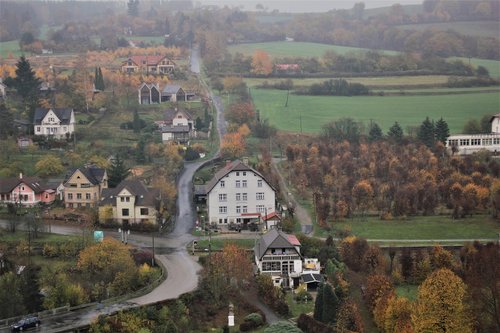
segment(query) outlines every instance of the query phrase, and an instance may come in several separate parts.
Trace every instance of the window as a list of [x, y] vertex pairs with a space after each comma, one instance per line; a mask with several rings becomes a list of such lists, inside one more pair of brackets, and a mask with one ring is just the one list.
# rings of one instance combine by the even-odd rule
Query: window
[[81, 200], [82, 198], [82, 193], [77, 193], [77, 200]]
[[469, 146], [469, 139], [460, 139], [460, 146]]
[[263, 262], [262, 267], [262, 271], [281, 271], [281, 263], [279, 262]]
[[239, 172], [236, 172], [236, 176], [239, 176]]
[[123, 208], [122, 211], [122, 216], [129, 216], [129, 209], [125, 208]]
[[242, 172], [242, 175], [245, 176], [246, 176], [246, 172]]
[[471, 144], [472, 146], [476, 146], [481, 144], [481, 139], [471, 139]]
[[149, 215], [149, 211], [148, 208], [140, 208], [140, 215]]
[[125, 198], [124, 197], [120, 197], [120, 201], [123, 202], [125, 201]]
[[223, 193], [224, 194], [219, 194], [219, 202], [226, 202], [227, 200], [227, 194]]
[[86, 193], [86, 200], [90, 200], [91, 198], [91, 194], [90, 193]]
[[242, 199], [243, 201], [247, 201], [248, 200], [247, 197], [247, 193], [242, 193]]
[[248, 211], [247, 206], [242, 206], [242, 213], [247, 213]]
[[258, 181], [257, 179], [257, 187], [262, 187], [263, 186], [263, 182], [260, 178]]
[[219, 214], [226, 214], [227, 212], [227, 206], [219, 206]]
[[256, 200], [264, 200], [264, 193], [262, 192], [257, 192], [256, 195]]
[[69, 199], [67, 200], [72, 200], [73, 198], [73, 194], [72, 193], [68, 193], [67, 198]]
[[500, 138], [493, 138], [493, 144], [496, 145], [500, 144]]
[[483, 139], [482, 141], [483, 145], [487, 146], [492, 145], [492, 139], [490, 138], [486, 138], [488, 139]]
[[256, 207], [256, 211], [260, 213], [264, 213], [265, 211], [265, 206], [263, 205], [257, 205]]
[[247, 187], [247, 180], [242, 180], [242, 187], [245, 188]]
[[236, 206], [236, 213], [239, 214], [241, 213], [241, 206]]
[[40, 132], [41, 131], [41, 127], [39, 126], [37, 126], [36, 129], [37, 132]]
[[225, 187], [225, 182], [226, 181], [222, 180], [220, 182], [220, 187], [223, 188]]
[[236, 180], [235, 184], [236, 188], [240, 188], [241, 187], [241, 183], [240, 180]]
[[240, 201], [241, 199], [241, 193], [236, 193], [236, 201]]

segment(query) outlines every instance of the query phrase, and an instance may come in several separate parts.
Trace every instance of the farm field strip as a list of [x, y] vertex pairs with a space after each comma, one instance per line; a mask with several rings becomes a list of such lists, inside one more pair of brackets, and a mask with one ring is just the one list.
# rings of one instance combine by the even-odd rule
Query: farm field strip
[[[343, 46], [325, 44], [302, 42], [291, 42], [282, 41], [278, 42], [253, 43], [232, 45], [228, 47], [229, 52], [234, 54], [238, 52], [250, 57], [257, 50], [262, 50], [268, 53], [272, 57], [319, 57], [323, 56], [326, 51], [333, 51], [339, 54], [356, 53], [364, 53], [372, 49]], [[396, 51], [386, 50], [376, 50], [384, 54], [396, 55], [400, 53]]]
[[476, 93], [457, 95], [418, 96], [366, 96], [358, 97], [324, 96], [302, 96], [290, 94], [288, 98], [288, 106], [284, 107], [288, 91], [264, 89], [252, 89], [251, 93], [255, 106], [260, 112], [262, 119], [269, 119], [271, 124], [284, 131], [314, 133], [319, 133], [323, 125], [331, 121], [345, 117], [349, 117], [362, 122], [366, 125], [371, 121], [377, 122], [385, 133], [397, 120], [404, 130], [409, 126], [419, 126], [426, 116], [436, 120], [442, 117], [447, 121], [451, 134], [460, 133], [467, 119], [478, 119], [485, 115], [497, 114], [500, 107], [500, 93]]
[[500, 22], [496, 21], [465, 21], [463, 22], [454, 22], [432, 23], [411, 24], [403, 25], [398, 26], [398, 28], [406, 30], [419, 31], [423, 31], [428, 29], [444, 31], [453, 30], [461, 34], [473, 36], [490, 37], [498, 37], [498, 33], [500, 30]]
[[493, 60], [476, 58], [456, 57], [452, 57], [447, 59], [449, 60], [447, 61], [460, 60], [467, 64], [470, 60], [470, 64], [476, 67], [478, 66], [482, 66], [486, 68], [489, 72], [490, 76], [494, 78], [500, 78], [500, 61], [496, 60]]

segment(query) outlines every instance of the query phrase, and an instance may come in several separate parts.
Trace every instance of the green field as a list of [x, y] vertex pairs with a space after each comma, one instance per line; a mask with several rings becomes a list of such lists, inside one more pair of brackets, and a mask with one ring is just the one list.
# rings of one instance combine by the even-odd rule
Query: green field
[[458, 220], [454, 220], [447, 216], [437, 216], [415, 217], [405, 221], [383, 221], [377, 218], [370, 218], [365, 221], [351, 220], [334, 224], [338, 229], [350, 228], [353, 234], [367, 239], [374, 240], [380, 239], [389, 240], [433, 240], [476, 239], [492, 239], [496, 240], [500, 231], [500, 226], [498, 222], [484, 215], [474, 215], [476, 216]]
[[22, 55], [25, 53], [21, 51], [19, 45], [19, 40], [13, 40], [15, 41], [0, 42], [0, 56], [3, 58], [7, 58], [10, 52], [15, 57], [13, 58], [17, 58]]
[[482, 59], [476, 58], [454, 57], [450, 58], [448, 58], [448, 61], [456, 59], [461, 60], [465, 63], [468, 64], [470, 59], [470, 64], [476, 67], [478, 66], [482, 66], [486, 68], [489, 72], [490, 76], [494, 78], [500, 78], [500, 61], [494, 60]]
[[437, 23], [415, 24], [402, 25], [397, 27], [402, 29], [418, 31], [423, 31], [428, 29], [445, 31], [452, 30], [464, 35], [487, 37], [494, 37], [498, 38], [500, 29], [500, 22], [496, 21], [467, 21], [465, 22], [453, 22]]
[[458, 95], [419, 96], [366, 96], [362, 97], [310, 96], [289, 95], [288, 107], [285, 106], [288, 91], [265, 89], [252, 89], [251, 93], [255, 106], [260, 112], [261, 117], [269, 119], [271, 124], [284, 131], [299, 132], [310, 133], [319, 133], [323, 125], [331, 121], [345, 117], [350, 117], [367, 124], [372, 120], [378, 123], [385, 133], [397, 120], [404, 130], [408, 126], [419, 126], [426, 116], [436, 120], [442, 117], [447, 121], [451, 133], [460, 133], [467, 119], [479, 119], [484, 115], [496, 114], [500, 108], [500, 93], [477, 93]]
[[146, 43], [152, 43], [162, 45], [165, 39], [163, 36], [125, 36], [125, 39], [129, 40], [138, 41], [142, 41]]
[[[320, 57], [324, 55], [326, 51], [333, 51], [339, 54], [356, 53], [366, 52], [370, 49], [323, 44], [317, 43], [295, 42], [289, 42], [283, 41], [281, 42], [253, 43], [233, 45], [228, 48], [232, 54], [238, 52], [251, 57], [256, 50], [262, 50], [268, 53], [272, 57]], [[379, 50], [385, 54], [394, 55], [400, 53], [395, 51]]]

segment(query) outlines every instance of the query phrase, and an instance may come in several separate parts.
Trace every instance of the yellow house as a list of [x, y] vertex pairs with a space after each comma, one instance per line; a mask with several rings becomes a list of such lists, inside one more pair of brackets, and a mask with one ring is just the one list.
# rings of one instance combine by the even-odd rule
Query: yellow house
[[115, 221], [121, 224], [150, 223], [156, 224], [157, 211], [156, 208], [159, 202], [159, 194], [158, 190], [148, 188], [141, 182], [137, 180], [123, 180], [116, 188], [104, 190], [99, 205], [99, 219], [104, 222], [111, 218]]
[[72, 169], [68, 172], [64, 182], [63, 181], [64, 191], [64, 200], [66, 208], [93, 207], [99, 202], [102, 190], [108, 187], [108, 179], [106, 170], [98, 167], [87, 167], [83, 168]]

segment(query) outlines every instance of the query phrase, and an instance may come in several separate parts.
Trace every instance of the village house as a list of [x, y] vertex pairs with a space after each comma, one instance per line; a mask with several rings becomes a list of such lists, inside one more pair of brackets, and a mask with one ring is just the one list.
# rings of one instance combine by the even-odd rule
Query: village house
[[208, 213], [208, 222], [212, 224], [223, 225], [236, 224], [242, 225], [243, 229], [256, 226], [261, 228], [261, 220], [263, 216], [267, 216], [276, 211], [275, 194], [275, 190], [259, 172], [239, 160], [236, 160], [229, 163], [223, 168], [215, 174], [205, 187], [206, 193]]
[[311, 285], [315, 287], [323, 280], [320, 271], [320, 264], [317, 259], [305, 258], [301, 255], [301, 244], [295, 235], [287, 234], [276, 228], [272, 228], [257, 241], [254, 249], [255, 263], [258, 274], [270, 275], [275, 286], [297, 288], [301, 283], [305, 283], [308, 287]]
[[490, 120], [491, 126], [491, 133], [487, 134], [466, 134], [450, 135], [447, 140], [446, 145], [449, 150], [453, 153], [456, 153], [460, 155], [466, 155], [481, 151], [482, 150], [487, 150], [496, 154], [500, 152], [500, 113], [492, 116]]
[[186, 111], [175, 108], [176, 109], [169, 109], [165, 111], [164, 121], [157, 123], [161, 131], [162, 135], [162, 141], [165, 142], [171, 141], [179, 143], [187, 143], [192, 136], [195, 136], [194, 121], [193, 117]]
[[121, 67], [121, 72], [129, 74], [135, 73], [150, 74], [167, 74], [173, 72], [175, 67], [175, 63], [166, 56], [156, 55], [147, 55], [145, 56], [130, 56], [127, 60], [123, 61]]
[[195, 94], [184, 89], [179, 85], [166, 85], [160, 92], [160, 87], [159, 83], [143, 83], [139, 86], [138, 93], [138, 100], [140, 105], [156, 104], [164, 102], [184, 102], [192, 100], [195, 96]]
[[0, 100], [5, 98], [6, 96], [6, 90], [7, 88], [5, 84], [3, 82], [1, 77], [0, 80]]
[[44, 108], [38, 108], [35, 110], [34, 121], [34, 134], [41, 136], [50, 136], [55, 138], [62, 139], [74, 133], [75, 129], [75, 118], [73, 109], [69, 108], [52, 108], [48, 109]]
[[93, 207], [99, 202], [101, 196], [102, 190], [108, 187], [108, 178], [106, 170], [93, 166], [85, 167], [73, 169], [68, 172], [63, 183], [64, 189], [64, 200], [66, 208]]
[[140, 180], [124, 180], [115, 188], [104, 189], [99, 204], [99, 216], [100, 220], [110, 219], [111, 218], [116, 222], [123, 224], [150, 223], [156, 224], [157, 218], [157, 208], [159, 201], [159, 190], [147, 188]]
[[0, 179], [0, 202], [3, 204], [11, 203], [23, 206], [29, 206], [31, 207], [41, 203], [48, 204], [54, 201], [56, 197], [56, 190], [42, 183], [41, 179], [37, 177], [24, 177], [21, 173], [18, 178], [10, 178]]

